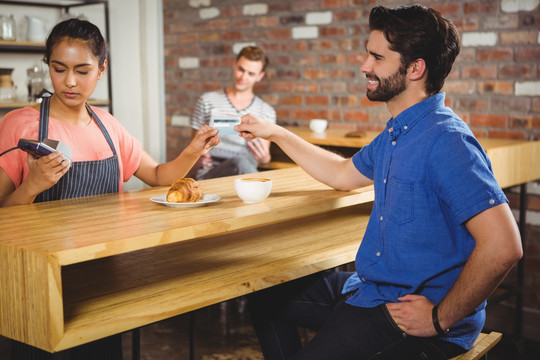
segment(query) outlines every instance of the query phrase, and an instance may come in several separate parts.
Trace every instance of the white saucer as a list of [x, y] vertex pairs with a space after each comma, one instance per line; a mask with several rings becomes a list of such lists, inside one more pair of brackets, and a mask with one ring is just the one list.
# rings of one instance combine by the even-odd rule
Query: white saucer
[[156, 203], [171, 207], [178, 207], [182, 208], [195, 207], [205, 206], [221, 199], [221, 197], [217, 195], [213, 194], [208, 194], [204, 193], [202, 199], [197, 202], [182, 202], [178, 203], [174, 202], [168, 202], [166, 199], [166, 194], [158, 195], [151, 198], [150, 200]]

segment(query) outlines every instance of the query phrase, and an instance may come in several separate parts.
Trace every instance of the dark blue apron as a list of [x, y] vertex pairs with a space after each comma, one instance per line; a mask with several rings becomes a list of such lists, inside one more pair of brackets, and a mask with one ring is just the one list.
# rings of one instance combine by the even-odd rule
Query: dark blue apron
[[[119, 191], [119, 185], [120, 175], [118, 157], [113, 143], [107, 131], [98, 117], [87, 104], [87, 108], [103, 133], [114, 155], [104, 160], [72, 162], [70, 169], [60, 179], [54, 186], [38, 195], [34, 202], [41, 202], [81, 197], [109, 193], [115, 193]], [[50, 96], [43, 97], [40, 110], [39, 133], [39, 142], [47, 138], [48, 132], [50, 101]]]

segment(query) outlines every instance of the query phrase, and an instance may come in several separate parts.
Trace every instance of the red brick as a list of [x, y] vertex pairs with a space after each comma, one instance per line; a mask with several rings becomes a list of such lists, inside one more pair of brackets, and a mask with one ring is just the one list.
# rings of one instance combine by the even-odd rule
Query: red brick
[[492, 114], [471, 114], [470, 122], [471, 126], [478, 126], [497, 127], [501, 128], [506, 127], [507, 123], [507, 115], [501, 114], [502, 115]]
[[271, 86], [271, 88], [270, 86], [272, 92], [283, 92], [290, 93], [292, 90], [293, 85], [291, 82], [273, 81], [272, 80]]
[[203, 33], [199, 35], [199, 40], [202, 42], [215, 42], [219, 41], [220, 37], [219, 33], [215, 32], [210, 32], [212, 33]]
[[320, 9], [317, 2], [309, 0], [296, 0], [291, 2], [292, 6], [291, 10], [294, 12], [300, 12], [309, 11], [320, 10]]
[[319, 30], [319, 36], [322, 37], [335, 37], [344, 36], [345, 34], [345, 29], [342, 27], [320, 27]]
[[459, 98], [456, 103], [456, 107], [467, 111], [478, 112], [484, 112], [489, 110], [489, 100], [484, 98], [469, 97]]
[[282, 44], [282, 46], [281, 50], [284, 52], [303, 52], [308, 50], [308, 46], [306, 42], [302, 41], [294, 41], [296, 42]]
[[509, 118], [508, 125], [509, 128], [520, 129], [524, 129], [531, 128], [532, 126], [533, 117], [529, 115], [521, 116], [516, 116], [510, 115]]
[[498, 2], [490, 1], [492, 2], [469, 2], [464, 4], [464, 14], [480, 14], [487, 17], [491, 13], [493, 14], [497, 12], [498, 8]]
[[499, 69], [499, 78], [522, 79], [533, 79], [537, 77], [536, 70], [536, 64], [510, 64], [508, 65], [502, 65]]
[[288, 96], [284, 95], [286, 96], [281, 96], [280, 99], [279, 104], [281, 105], [285, 105], [289, 106], [294, 105], [298, 106], [302, 105], [303, 101], [302, 100], [302, 96], [292, 95]]
[[198, 35], [193, 33], [189, 34], [182, 34], [178, 35], [178, 39], [179, 43], [185, 44], [188, 43], [194, 43], [198, 41]]
[[290, 39], [291, 37], [291, 30], [289, 29], [269, 29], [268, 32], [268, 39]]
[[208, 29], [215, 30], [227, 29], [230, 27], [230, 23], [228, 19], [224, 19], [220, 18], [218, 19], [212, 20], [207, 22], [207, 25]]
[[329, 104], [329, 97], [327, 96], [306, 96], [305, 99], [305, 104], [308, 106], [328, 106]]
[[319, 86], [314, 82], [297, 82], [293, 83], [293, 92], [308, 93], [320, 92], [319, 91]]
[[534, 97], [532, 100], [532, 111], [536, 112], [540, 112], [540, 97]]
[[253, 23], [251, 18], [241, 18], [239, 19], [232, 19], [231, 22], [231, 27], [234, 28], [251, 28], [253, 27]]
[[516, 61], [521, 62], [525, 62], [529, 61], [533, 62], [537, 62], [540, 57], [540, 47], [538, 46], [527, 46], [523, 47], [516, 47], [515, 52]]
[[464, 17], [460, 18], [454, 19], [452, 21], [457, 28], [460, 32], [467, 31], [477, 31], [479, 28], [479, 19], [476, 17]]
[[324, 82], [320, 83], [321, 92], [326, 93], [343, 93], [347, 91], [347, 83], [344, 81], [332, 81], [330, 82]]
[[346, 55], [346, 64], [355, 65], [359, 65], [363, 64], [366, 58], [366, 54], [364, 53], [351, 53]]
[[323, 9], [342, 8], [346, 8], [347, 6], [347, 0], [322, 0], [321, 4], [321, 8]]
[[328, 71], [327, 70], [319, 69], [307, 69], [305, 70], [304, 71], [304, 77], [307, 79], [325, 79], [329, 77]]
[[462, 76], [465, 78], [496, 78], [496, 66], [494, 65], [486, 66], [488, 65], [482, 65], [480, 66], [467, 66], [462, 68]]
[[349, 96], [336, 96], [332, 97], [332, 104], [339, 107], [345, 106], [343, 107], [356, 107], [358, 103], [358, 99], [356, 96], [352, 95], [347, 95]]
[[511, 112], [526, 113], [530, 110], [530, 106], [531, 102], [529, 97], [515, 96], [507, 96], [505, 97], [496, 97], [491, 99], [491, 111], [498, 113], [507, 113]]
[[309, 49], [312, 51], [317, 51], [332, 50], [333, 48], [333, 41], [327, 40], [312, 40], [309, 45]]
[[480, 62], [491, 61], [512, 61], [514, 54], [513, 49], [508, 47], [497, 47], [499, 48], [485, 49], [477, 49], [476, 54], [476, 61]]
[[443, 87], [443, 91], [450, 93], [463, 94], [468, 94], [466, 95], [473, 93], [475, 88], [475, 83], [472, 81], [460, 80], [462, 81], [446, 81], [444, 86]]
[[361, 12], [357, 10], [348, 10], [346, 11], [340, 11], [334, 12], [333, 17], [334, 17], [334, 21], [339, 23], [358, 20], [361, 16]]
[[504, 44], [537, 44], [538, 31], [534, 31], [524, 31], [502, 32], [500, 33], [501, 43]]
[[222, 40], [229, 41], [234, 41], [241, 40], [243, 37], [241, 32], [239, 31], [223, 31], [222, 33], [221, 31], [221, 36]]
[[306, 54], [292, 60], [294, 61], [293, 65], [306, 67], [310, 67], [315, 65], [315, 59], [313, 55], [311, 54]]
[[460, 11], [460, 6], [458, 3], [454, 2], [445, 2], [447, 3], [441, 2], [433, 2], [433, 3], [429, 5], [431, 7], [441, 13], [443, 16], [448, 17], [453, 14], [458, 14]]
[[334, 79], [351, 79], [356, 78], [356, 72], [351, 70], [343, 69], [335, 69], [331, 71], [331, 78]]
[[297, 109], [292, 111], [292, 117], [295, 119], [302, 120], [311, 120], [309, 119], [319, 118], [318, 112], [312, 109]]
[[369, 122], [370, 118], [368, 114], [366, 113], [367, 112], [355, 110], [357, 111], [350, 110], [348, 110], [343, 112], [343, 118], [345, 121], [354, 122]]
[[487, 81], [485, 82], [481, 82], [477, 83], [477, 90], [480, 94], [491, 93], [496, 94], [513, 95], [513, 82], [507, 81]]
[[256, 18], [255, 24], [258, 26], [263, 27], [274, 27], [278, 25], [279, 24], [279, 20], [278, 17], [272, 16], [268, 16], [264, 17], [260, 17]]
[[345, 62], [345, 55], [343, 54], [323, 54], [319, 55], [319, 63], [323, 65], [330, 64], [336, 64], [343, 65]]

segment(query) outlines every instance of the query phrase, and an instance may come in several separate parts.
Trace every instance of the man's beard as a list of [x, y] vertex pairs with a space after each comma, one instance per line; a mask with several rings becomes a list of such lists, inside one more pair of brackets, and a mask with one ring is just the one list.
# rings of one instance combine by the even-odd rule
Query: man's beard
[[379, 83], [377, 88], [374, 90], [370, 90], [368, 89], [366, 94], [368, 99], [372, 101], [388, 102], [396, 96], [403, 92], [406, 88], [406, 77], [405, 77], [407, 69], [403, 64], [395, 73], [388, 77], [382, 79], [374, 76]]

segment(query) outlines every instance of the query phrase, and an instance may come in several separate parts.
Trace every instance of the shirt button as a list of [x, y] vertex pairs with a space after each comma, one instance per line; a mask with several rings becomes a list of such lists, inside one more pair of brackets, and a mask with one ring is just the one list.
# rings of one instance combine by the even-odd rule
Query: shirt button
[[492, 205], [496, 202], [495, 201], [494, 199], [490, 199], [489, 202], [490, 205]]
[[378, 257], [380, 257], [381, 253], [379, 252], [377, 252], [376, 255]]
[[365, 278], [363, 277], [360, 279], [364, 282], [365, 282]]
[[403, 128], [405, 130], [409, 129], [407, 128], [409, 127], [405, 125]]
[[380, 216], [380, 221], [383, 221], [383, 216]]
[[392, 145], [396, 146], [394, 145], [396, 145], [396, 141], [392, 141]]
[[387, 181], [387, 179], [384, 179], [383, 182], [385, 185]]

